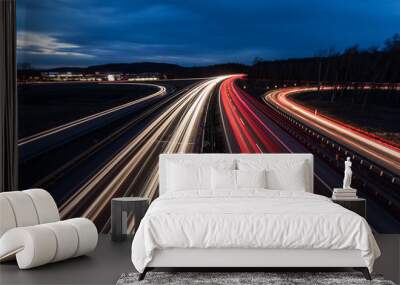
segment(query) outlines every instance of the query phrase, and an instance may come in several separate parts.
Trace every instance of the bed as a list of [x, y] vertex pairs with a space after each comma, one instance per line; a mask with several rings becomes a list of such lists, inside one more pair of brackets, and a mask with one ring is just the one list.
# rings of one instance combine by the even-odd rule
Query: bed
[[361, 270], [366, 278], [370, 280], [374, 261], [379, 256], [380, 252], [369, 226], [364, 218], [334, 203], [330, 199], [313, 193], [313, 156], [309, 154], [161, 154], [159, 164], [160, 196], [154, 200], [139, 226], [132, 244], [132, 261], [136, 269], [141, 273], [138, 279], [143, 279], [147, 271], [154, 268], [213, 267], [257, 268], [284, 267], [350, 267]]

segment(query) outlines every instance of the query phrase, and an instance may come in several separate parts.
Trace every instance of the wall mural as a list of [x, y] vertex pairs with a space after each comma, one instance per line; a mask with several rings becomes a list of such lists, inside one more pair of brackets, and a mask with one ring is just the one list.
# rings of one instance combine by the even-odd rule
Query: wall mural
[[[21, 189], [37, 187], [47, 189], [57, 201], [63, 218], [82, 216], [92, 219], [102, 232], [110, 229], [110, 201], [115, 196], [145, 196], [154, 199], [158, 194], [158, 155], [162, 153], [313, 153], [315, 160], [315, 192], [331, 197], [334, 187], [342, 187], [344, 162], [348, 156], [352, 161], [352, 185], [368, 202], [368, 221], [377, 232], [400, 233], [400, 35], [387, 28], [367, 40], [361, 37], [344, 42], [340, 36], [349, 26], [339, 24], [329, 43], [323, 26], [313, 32], [326, 40], [310, 46], [308, 37], [298, 40], [298, 50], [294, 51], [296, 44], [281, 34], [295, 23], [302, 34], [317, 23], [326, 23], [317, 10], [310, 22], [287, 18], [281, 28], [268, 30], [277, 18], [266, 19], [265, 13], [310, 9], [305, 3], [258, 3], [246, 8], [235, 2], [228, 5], [222, 1], [209, 1], [205, 3], [129, 1], [53, 0], [37, 1], [19, 0], [17, 10], [19, 127], [19, 185]], [[346, 19], [338, 10], [332, 16], [365, 30], [365, 17]], [[248, 19], [246, 26], [226, 15]], [[329, 9], [329, 3], [312, 6], [315, 10]], [[227, 15], [216, 14], [222, 8], [229, 10]], [[257, 33], [248, 33], [252, 26]]]

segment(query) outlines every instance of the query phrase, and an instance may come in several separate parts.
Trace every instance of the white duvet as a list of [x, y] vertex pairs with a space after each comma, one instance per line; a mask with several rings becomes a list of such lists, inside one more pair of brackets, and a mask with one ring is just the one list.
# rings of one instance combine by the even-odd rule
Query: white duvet
[[380, 251], [372, 234], [368, 224], [362, 217], [332, 202], [328, 198], [310, 193], [295, 191], [285, 191], [254, 189], [235, 191], [219, 191], [214, 193], [205, 191], [184, 191], [167, 193], [156, 199], [152, 204], [141, 222], [132, 244], [132, 261], [136, 269], [141, 273], [152, 258], [155, 249], [176, 248], [243, 248], [338, 249], [359, 249], [367, 267], [372, 271], [374, 260], [380, 255]]

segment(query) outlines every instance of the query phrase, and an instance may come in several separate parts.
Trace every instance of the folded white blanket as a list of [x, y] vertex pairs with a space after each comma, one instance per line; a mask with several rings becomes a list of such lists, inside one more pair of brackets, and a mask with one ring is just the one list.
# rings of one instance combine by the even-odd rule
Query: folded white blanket
[[176, 248], [240, 248], [341, 249], [359, 249], [367, 266], [371, 272], [374, 261], [379, 256], [380, 252], [369, 226], [365, 219], [354, 213], [332, 202], [327, 198], [322, 196], [304, 192], [249, 189], [249, 190], [208, 192], [192, 191], [171, 192], [163, 195], [154, 201], [143, 219], [134, 238], [132, 246], [132, 261], [136, 269], [141, 273], [151, 260], [155, 249]]

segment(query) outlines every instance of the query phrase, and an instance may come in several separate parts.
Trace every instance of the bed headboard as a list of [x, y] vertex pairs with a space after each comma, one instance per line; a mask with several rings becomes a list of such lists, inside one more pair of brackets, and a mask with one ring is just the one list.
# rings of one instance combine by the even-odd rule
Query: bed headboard
[[179, 161], [186, 160], [192, 164], [203, 164], [212, 165], [213, 161], [230, 160], [235, 161], [239, 159], [252, 159], [259, 160], [257, 159], [291, 162], [297, 162], [302, 161], [306, 162], [307, 168], [306, 178], [308, 181], [306, 191], [313, 193], [313, 187], [314, 183], [313, 176], [314, 172], [313, 163], [313, 154], [241, 154], [228, 154], [161, 154], [159, 158], [159, 191], [160, 195], [166, 193], [167, 173], [167, 165], [168, 161]]

